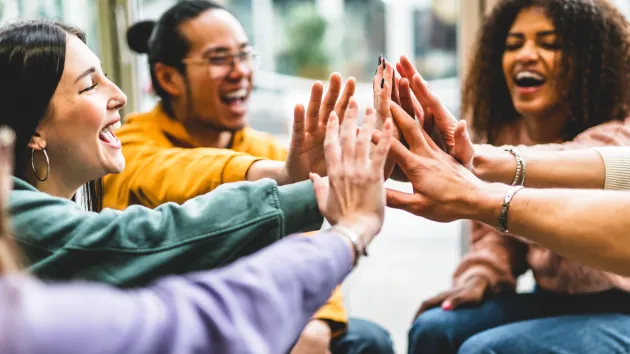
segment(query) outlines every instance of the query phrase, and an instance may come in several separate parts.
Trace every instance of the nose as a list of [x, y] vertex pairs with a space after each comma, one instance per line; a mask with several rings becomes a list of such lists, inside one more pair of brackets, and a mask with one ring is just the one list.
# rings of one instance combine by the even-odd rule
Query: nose
[[117, 109], [115, 110], [121, 109], [126, 105], [127, 101], [127, 97], [121, 89], [116, 85], [112, 82], [110, 82], [110, 85], [112, 90], [112, 94], [108, 103], [108, 109]]
[[229, 72], [228, 73], [228, 78], [235, 80], [241, 79], [245, 76], [250, 75], [252, 70], [245, 61], [238, 58], [234, 58]]
[[521, 48], [517, 53], [517, 55], [516, 59], [520, 62], [530, 62], [535, 61], [538, 57], [537, 49], [536, 44], [532, 41], [527, 41]]

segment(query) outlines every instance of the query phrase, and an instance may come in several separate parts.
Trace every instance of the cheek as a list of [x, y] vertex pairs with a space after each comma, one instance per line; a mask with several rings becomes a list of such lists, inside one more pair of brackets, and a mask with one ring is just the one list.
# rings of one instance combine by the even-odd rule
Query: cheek
[[218, 99], [218, 90], [220, 82], [219, 80], [214, 80], [205, 74], [204, 76], [199, 76], [194, 79], [189, 81], [190, 89], [192, 92], [193, 99], [199, 103], [203, 104], [206, 102], [213, 100]]
[[56, 120], [56, 134], [61, 140], [66, 142], [66, 145], [70, 145], [73, 140], [77, 142], [90, 141], [91, 138], [98, 135], [106, 119], [106, 103], [98, 100], [81, 102], [75, 104], [70, 111], [68, 111], [61, 117]]
[[505, 80], [509, 87], [512, 83], [512, 76], [511, 72], [512, 72], [513, 61], [512, 57], [509, 53], [505, 53], [502, 58], [502, 68]]
[[556, 78], [559, 77], [561, 65], [562, 65], [562, 55], [558, 53], [552, 52], [547, 52], [542, 56], [546, 66], [548, 67], [550, 72], [551, 76]]

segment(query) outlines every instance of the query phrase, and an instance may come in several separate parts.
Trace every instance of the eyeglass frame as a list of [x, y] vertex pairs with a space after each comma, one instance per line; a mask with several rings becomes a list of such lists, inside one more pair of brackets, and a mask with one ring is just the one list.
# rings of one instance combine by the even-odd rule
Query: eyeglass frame
[[[245, 63], [247, 59], [251, 59], [251, 67], [248, 68], [253, 71], [257, 70], [260, 63], [260, 53], [256, 51], [252, 50], [244, 51], [237, 54], [227, 54], [213, 55], [205, 57], [188, 57], [182, 59], [182, 63], [190, 65], [205, 65], [209, 67], [229, 67], [229, 70], [227, 70], [225, 75], [229, 74], [236, 66], [236, 59], [238, 58], [239, 63]], [[229, 58], [229, 62], [222, 64], [214, 64], [210, 62], [213, 57], [215, 58], [220, 57], [227, 59]], [[243, 55], [247, 55], [249, 57], [243, 60]]]

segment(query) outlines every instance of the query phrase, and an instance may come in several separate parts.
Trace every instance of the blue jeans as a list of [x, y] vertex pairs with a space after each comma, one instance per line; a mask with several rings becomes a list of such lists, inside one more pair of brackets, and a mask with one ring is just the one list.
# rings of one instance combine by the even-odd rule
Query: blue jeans
[[445, 311], [440, 308], [434, 308], [424, 313], [416, 319], [409, 332], [409, 354], [452, 353], [584, 353], [630, 353], [630, 294], [621, 291], [613, 290], [599, 293], [570, 295], [538, 290], [528, 294], [508, 294], [489, 298], [479, 305], [462, 307], [452, 311]]
[[334, 338], [331, 342], [330, 349], [332, 354], [394, 354], [393, 343], [388, 332], [384, 329], [375, 323], [368, 321], [354, 318], [350, 318], [347, 332], [340, 336]]

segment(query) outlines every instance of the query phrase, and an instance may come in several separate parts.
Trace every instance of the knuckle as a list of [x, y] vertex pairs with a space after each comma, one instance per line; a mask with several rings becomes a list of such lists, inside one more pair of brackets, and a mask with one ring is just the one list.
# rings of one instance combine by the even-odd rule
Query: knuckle
[[346, 145], [350, 143], [350, 139], [351, 137], [347, 134], [343, 134], [340, 136], [340, 140], [342, 144]]
[[327, 138], [324, 142], [324, 149], [329, 151], [334, 149], [335, 148], [337, 144], [336, 144], [332, 141], [328, 139]]
[[329, 178], [337, 179], [340, 178], [341, 170], [338, 166], [331, 166], [329, 169], [328, 174]]

